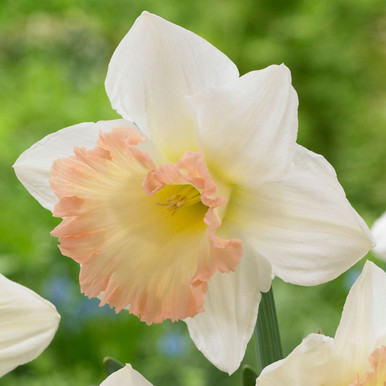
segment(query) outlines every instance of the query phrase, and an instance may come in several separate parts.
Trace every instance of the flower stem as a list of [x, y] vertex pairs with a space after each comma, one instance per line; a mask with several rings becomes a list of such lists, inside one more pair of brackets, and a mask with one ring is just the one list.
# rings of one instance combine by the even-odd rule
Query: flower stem
[[258, 366], [259, 373], [268, 365], [283, 358], [279, 331], [275, 307], [272, 288], [266, 293], [262, 293], [262, 297], [259, 308], [257, 323], [255, 327], [255, 338], [257, 350]]

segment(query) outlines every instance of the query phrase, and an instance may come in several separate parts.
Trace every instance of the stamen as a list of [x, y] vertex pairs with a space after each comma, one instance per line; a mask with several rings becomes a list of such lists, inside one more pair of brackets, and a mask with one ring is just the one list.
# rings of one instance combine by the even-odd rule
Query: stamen
[[182, 189], [178, 191], [178, 193], [170, 197], [164, 202], [156, 202], [157, 205], [166, 207], [170, 211], [173, 216], [178, 209], [187, 206], [192, 206], [201, 201], [201, 195], [199, 191], [191, 185], [183, 185]]

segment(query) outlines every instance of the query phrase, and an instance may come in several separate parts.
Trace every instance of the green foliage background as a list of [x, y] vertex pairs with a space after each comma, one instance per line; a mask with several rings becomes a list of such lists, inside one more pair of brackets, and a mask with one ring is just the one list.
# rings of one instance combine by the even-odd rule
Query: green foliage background
[[[0, 0], [0, 272], [54, 302], [62, 316], [60, 328], [51, 346], [36, 360], [3, 377], [1, 385], [98, 385], [105, 377], [102, 361], [103, 356], [112, 356], [123, 362], [129, 362], [155, 385], [240, 385], [240, 370], [230, 377], [214, 368], [198, 351], [189, 339], [184, 322], [147, 326], [125, 312], [117, 315], [80, 294], [77, 278], [79, 267], [71, 259], [61, 256], [49, 232], [58, 222], [32, 198], [17, 180], [11, 166], [20, 153], [47, 134], [78, 122], [117, 118], [104, 91], [104, 79], [108, 63], [114, 49], [142, 10], [146, 9], [201, 35], [229, 56], [239, 67], [241, 74], [275, 63], [285, 63], [292, 71], [293, 83], [299, 95], [299, 143], [323, 155], [333, 164], [352, 204], [370, 225], [386, 208], [385, 101], [386, 12], [384, 0], [331, 0], [319, 1], [297, 0], [208, 0], [185, 1], [173, 0], [119, 0], [109, 1], [87, 0]], [[308, 333], [319, 331], [333, 337], [347, 292], [363, 265], [363, 261], [335, 281], [311, 288], [292, 286], [275, 279], [274, 286], [284, 351], [287, 355]], [[255, 366], [255, 348], [251, 341], [244, 362]], [[369, 255], [383, 269], [385, 264]]]

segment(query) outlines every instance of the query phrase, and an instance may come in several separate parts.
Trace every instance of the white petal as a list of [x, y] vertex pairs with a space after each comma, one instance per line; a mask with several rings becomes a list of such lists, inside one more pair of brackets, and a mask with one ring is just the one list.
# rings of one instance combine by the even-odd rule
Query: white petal
[[334, 279], [364, 256], [373, 245], [368, 228], [346, 199], [344, 192], [337, 180], [333, 167], [322, 157], [297, 145], [293, 168], [287, 179], [277, 182], [267, 183], [256, 189], [236, 188], [230, 200], [227, 210], [226, 218], [247, 232], [255, 250], [262, 254], [272, 264], [273, 274], [288, 282], [301, 285], [313, 285]]
[[339, 326], [336, 332], [335, 338], [336, 350], [343, 356], [350, 358], [350, 362], [353, 368], [359, 372], [364, 370], [368, 364], [367, 360], [369, 356], [375, 348], [381, 345], [386, 345], [386, 273], [372, 262], [367, 261], [360, 276], [352, 287], [346, 300]]
[[268, 262], [259, 256], [250, 252], [244, 242], [244, 254], [236, 272], [228, 273], [216, 273], [209, 283], [209, 288], [205, 298], [205, 312], [194, 317], [186, 319], [190, 335], [197, 347], [205, 356], [211, 362], [221, 370], [232, 374], [239, 366], [244, 356], [247, 345], [252, 335], [256, 322], [258, 307], [261, 297], [260, 291], [268, 292], [271, 282], [271, 268]]
[[298, 99], [295, 91], [291, 84], [291, 73], [285, 65], [273, 65], [263, 70], [251, 72], [225, 86], [218, 88], [213, 88], [188, 99], [196, 109], [201, 145], [206, 156], [206, 160], [211, 170], [220, 175], [228, 182], [249, 186], [257, 186], [267, 180], [275, 180], [287, 172], [290, 167], [293, 155], [297, 133], [297, 115]]
[[376, 244], [375, 248], [373, 250], [376, 255], [380, 258], [384, 260], [386, 260], [386, 211], [380, 218], [375, 221], [371, 230], [375, 240]]
[[196, 150], [194, 117], [190, 107], [183, 96], [192, 95], [212, 86], [217, 86], [238, 77], [238, 71], [235, 65], [222, 53], [205, 40], [189, 31], [145, 11], [136, 21], [128, 33], [121, 42], [114, 53], [110, 63], [106, 80], [106, 90], [112, 105], [122, 116], [134, 121], [143, 131], [149, 135], [159, 148], [166, 153], [170, 161], [175, 161], [181, 157], [185, 150]]
[[54, 160], [72, 155], [75, 146], [90, 149], [95, 147], [99, 131], [108, 131], [115, 127], [135, 127], [131, 122], [120, 119], [121, 120], [101, 121], [96, 123], [90, 122], [82, 123], [65, 128], [51, 134], [36, 143], [20, 155], [13, 166], [16, 174], [18, 178], [33, 197], [44, 207], [52, 211], [54, 206], [57, 201], [57, 198], [50, 188], [49, 181], [51, 167]]
[[39, 356], [52, 340], [58, 327], [60, 317], [53, 305], [29, 289], [9, 280], [0, 274], [0, 372], [0, 376], [2, 376], [16, 367], [32, 360]]
[[101, 383], [100, 386], [152, 386], [152, 384], [143, 377], [138, 371], [134, 370], [130, 364], [126, 364], [126, 366], [112, 374]]
[[340, 371], [337, 363], [331, 360], [332, 358], [331, 354], [333, 345], [333, 339], [320, 334], [310, 334], [287, 357], [266, 367], [256, 381], [256, 386], [286, 386], [290, 385], [303, 386], [309, 386], [334, 385], [339, 383], [331, 383], [330, 381], [338, 378]]

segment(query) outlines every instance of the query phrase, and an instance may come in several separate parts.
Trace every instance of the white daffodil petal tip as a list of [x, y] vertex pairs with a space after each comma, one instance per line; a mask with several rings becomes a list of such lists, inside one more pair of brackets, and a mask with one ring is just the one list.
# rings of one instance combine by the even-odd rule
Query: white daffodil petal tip
[[152, 386], [152, 384], [143, 377], [138, 371], [134, 370], [130, 364], [126, 364], [123, 368], [117, 371], [112, 374], [101, 383], [100, 386]]
[[32, 360], [39, 356], [52, 340], [58, 328], [60, 317], [55, 308], [51, 303], [41, 297], [31, 290], [0, 275], [0, 371], [0, 376], [2, 376], [16, 367]]
[[257, 319], [258, 308], [261, 298], [261, 293], [269, 290], [271, 283], [271, 267], [268, 261], [252, 251], [244, 244], [244, 254], [236, 271], [226, 274], [217, 273], [210, 281], [208, 291], [205, 297], [205, 312], [185, 320], [187, 324], [191, 338], [205, 357], [221, 370], [231, 375], [238, 369], [244, 356], [247, 345], [251, 338]]
[[[256, 381], [256, 386], [317, 386], [324, 385], [323, 380], [323, 374], [326, 370], [322, 366], [332, 351], [333, 339], [320, 334], [310, 334], [285, 358], [279, 361], [275, 362], [263, 369], [261, 374]], [[317, 369], [319, 365], [322, 369]]]
[[254, 250], [264, 256], [272, 265], [274, 275], [285, 281], [299, 285], [315, 285], [332, 280], [352, 266], [372, 248], [373, 242], [369, 229], [365, 223], [350, 205], [332, 167], [323, 157], [297, 145], [292, 163], [293, 167], [286, 177], [279, 181], [268, 182], [257, 188], [236, 186], [233, 191], [232, 201], [228, 204], [227, 219], [244, 230]]
[[380, 268], [370, 261], [366, 261], [361, 274], [351, 288], [346, 300], [339, 325], [334, 338], [336, 347], [343, 352], [349, 353], [352, 360], [358, 367], [362, 363], [366, 364], [368, 357], [375, 348], [380, 339], [384, 338], [384, 345], [386, 342], [386, 273]]
[[371, 231], [375, 240], [376, 244], [376, 245], [373, 250], [377, 257], [382, 258], [380, 259], [386, 260], [386, 212], [384, 212], [382, 216], [375, 221], [372, 227]]

